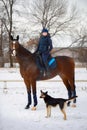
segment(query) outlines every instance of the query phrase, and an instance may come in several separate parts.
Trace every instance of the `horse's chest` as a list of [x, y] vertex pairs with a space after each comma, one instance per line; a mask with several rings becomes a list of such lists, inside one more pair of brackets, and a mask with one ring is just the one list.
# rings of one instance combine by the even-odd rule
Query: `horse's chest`
[[30, 76], [31, 78], [32, 74], [33, 76], [35, 72], [34, 68], [30, 67], [22, 68], [24, 67], [21, 68], [20, 66], [20, 72], [22, 77], [24, 78], [28, 78], [28, 80]]

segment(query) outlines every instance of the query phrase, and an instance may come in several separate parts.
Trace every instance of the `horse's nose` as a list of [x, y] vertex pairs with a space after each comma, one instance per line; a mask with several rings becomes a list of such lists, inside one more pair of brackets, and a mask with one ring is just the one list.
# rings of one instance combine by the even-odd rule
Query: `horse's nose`
[[9, 51], [12, 56], [16, 56], [16, 50], [14, 49], [10, 49]]
[[17, 50], [13, 49], [12, 54], [12, 56], [16, 56], [16, 51]]

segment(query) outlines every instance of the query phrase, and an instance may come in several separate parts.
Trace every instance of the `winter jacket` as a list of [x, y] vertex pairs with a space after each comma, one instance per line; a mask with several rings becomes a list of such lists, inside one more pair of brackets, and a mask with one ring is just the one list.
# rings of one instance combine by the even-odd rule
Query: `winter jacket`
[[50, 36], [41, 36], [40, 41], [39, 39], [39, 44], [37, 50], [37, 52], [41, 53], [50, 52], [51, 51], [53, 47], [52, 44], [52, 39], [51, 41]]

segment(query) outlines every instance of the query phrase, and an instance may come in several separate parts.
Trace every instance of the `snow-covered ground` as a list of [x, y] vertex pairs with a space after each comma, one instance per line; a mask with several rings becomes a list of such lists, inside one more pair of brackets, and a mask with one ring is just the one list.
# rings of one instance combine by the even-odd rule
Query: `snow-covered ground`
[[[45, 105], [42, 99], [39, 98], [41, 89], [44, 91], [48, 91], [50, 95], [54, 96], [55, 97], [60, 97], [67, 98], [67, 92], [62, 82], [54, 82], [54, 80], [60, 80], [61, 79], [57, 76], [53, 81], [49, 82], [50, 81], [43, 81], [37, 82], [37, 89], [38, 103], [37, 110], [35, 111], [31, 111], [31, 107], [29, 110], [25, 110], [24, 108], [27, 103], [27, 97], [26, 88], [23, 82], [9, 82], [6, 84], [5, 84], [2, 82], [0, 82], [0, 130], [36, 130], [34, 129], [43, 130], [54, 130], [52, 129], [59, 130], [83, 130], [87, 130], [87, 86], [87, 82], [76, 82], [76, 88], [78, 97], [77, 100], [77, 107], [75, 108], [69, 107], [66, 109], [67, 117], [67, 121], [63, 120], [63, 116], [61, 112], [58, 107], [54, 108], [52, 108], [52, 116], [49, 118], [45, 118], [46, 112]], [[21, 77], [18, 69], [1, 69], [0, 67], [0, 80], [19, 80], [23, 79]], [[79, 80], [87, 80], [87, 70], [84, 68], [80, 68], [82, 69], [77, 68], [75, 72], [76, 76], [76, 81]], [[3, 89], [3, 88], [7, 86], [7, 89]]]

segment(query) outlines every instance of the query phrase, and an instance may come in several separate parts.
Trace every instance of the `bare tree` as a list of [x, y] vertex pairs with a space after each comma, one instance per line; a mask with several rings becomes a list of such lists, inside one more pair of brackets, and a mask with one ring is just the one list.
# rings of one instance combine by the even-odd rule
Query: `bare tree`
[[[2, 21], [4, 25], [9, 38], [8, 40], [9, 44], [9, 50], [10, 48], [10, 36], [12, 32], [13, 20], [12, 15], [13, 17], [13, 6], [16, 0], [0, 0], [1, 3], [2, 1], [3, 11]], [[12, 58], [9, 52], [10, 63], [10, 67], [13, 67], [13, 63]]]
[[2, 49], [2, 38], [3, 30], [2, 32], [3, 24], [1, 19], [0, 21], [0, 56], [4, 55], [3, 54]]
[[85, 25], [85, 21], [84, 24], [80, 25], [79, 28], [74, 29], [74, 33], [71, 38], [73, 39], [71, 39], [72, 41], [72, 46], [78, 48], [76, 51], [78, 51], [78, 58], [80, 62], [86, 62], [87, 64], [87, 29]]
[[87, 47], [87, 27], [86, 29], [85, 22], [83, 25], [79, 25], [79, 27], [77, 27], [74, 29], [73, 30], [73, 34], [72, 32], [71, 37], [72, 45], [78, 47], [76, 46], [81, 47]]
[[48, 29], [50, 32], [52, 36], [53, 36], [61, 32], [63, 32], [71, 26], [73, 20], [75, 19], [76, 15], [76, 9], [74, 8], [75, 9], [71, 9], [71, 14], [68, 14], [67, 16], [68, 8], [68, 0], [36, 0], [38, 1], [34, 0], [32, 1], [33, 3], [31, 6], [31, 14], [34, 25], [39, 25], [39, 26], [48, 28]]
[[3, 24], [1, 19], [0, 21], [0, 67], [3, 67], [4, 63], [3, 56], [3, 49], [2, 45], [3, 39], [2, 37], [3, 33]]

